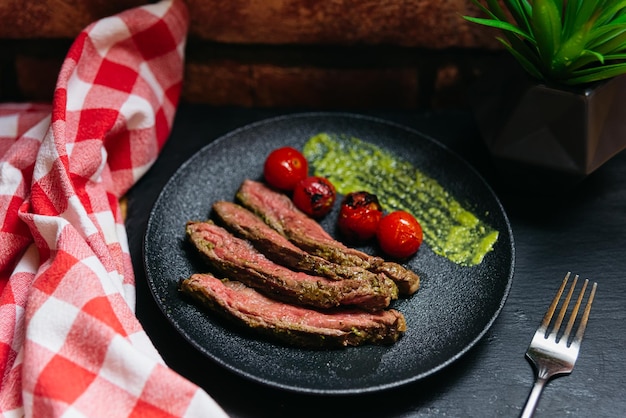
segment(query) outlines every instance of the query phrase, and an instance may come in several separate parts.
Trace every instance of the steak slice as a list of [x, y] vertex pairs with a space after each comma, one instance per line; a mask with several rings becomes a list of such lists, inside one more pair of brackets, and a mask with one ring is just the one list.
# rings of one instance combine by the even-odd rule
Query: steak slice
[[285, 303], [269, 298], [240, 282], [226, 279], [220, 280], [209, 274], [195, 274], [180, 282], [180, 290], [191, 297], [205, 307], [258, 333], [264, 334], [290, 345], [313, 348], [326, 348], [362, 345], [368, 343], [377, 343], [388, 344], [397, 341], [406, 329], [405, 317], [399, 312], [392, 309], [371, 313], [356, 309], [323, 312]]
[[[325, 259], [307, 252], [296, 246], [285, 237], [269, 226], [260, 218], [245, 208], [235, 203], [224, 201], [218, 201], [213, 206], [213, 213], [222, 224], [230, 231], [236, 235], [251, 242], [258, 250], [271, 260], [292, 269], [337, 280], [349, 278], [375, 280], [372, 276], [377, 274], [357, 266], [345, 266], [333, 263]], [[397, 285], [383, 274], [378, 274], [381, 285], [389, 287], [393, 292], [397, 294]]]
[[275, 191], [260, 182], [246, 179], [238, 191], [236, 197], [243, 205], [265, 221], [270, 226], [303, 250], [326, 259], [334, 263], [346, 266], [359, 266], [376, 273], [383, 273], [395, 282], [400, 292], [407, 295], [415, 293], [419, 287], [419, 275], [397, 263], [386, 261], [379, 257], [370, 255], [356, 249], [351, 248], [336, 240], [325, 231], [319, 223], [296, 208], [290, 198], [284, 194]]
[[382, 258], [371, 256], [355, 249], [347, 247], [334, 239], [322, 228], [320, 224], [295, 207], [291, 199], [284, 194], [274, 191], [261, 182], [245, 179], [236, 195], [237, 199], [247, 208], [263, 219], [268, 225], [286, 237], [296, 245], [306, 251], [341, 265], [358, 266], [368, 269], [381, 265], [384, 261]]
[[345, 305], [353, 305], [371, 311], [383, 309], [389, 306], [393, 295], [392, 290], [382, 285], [376, 276], [371, 280], [349, 279], [338, 281], [294, 271], [273, 262], [255, 249], [249, 242], [233, 236], [223, 228], [211, 222], [197, 222], [189, 221], [186, 228], [187, 236], [214, 269], [224, 276], [241, 281], [273, 298], [296, 304], [311, 306], [318, 308], [330, 308]]

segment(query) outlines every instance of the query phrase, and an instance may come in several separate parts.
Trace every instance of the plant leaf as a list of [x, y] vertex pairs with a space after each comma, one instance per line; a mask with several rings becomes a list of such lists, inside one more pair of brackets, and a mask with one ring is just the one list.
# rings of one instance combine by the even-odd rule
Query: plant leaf
[[532, 14], [531, 23], [539, 54], [545, 66], [548, 68], [554, 64], [553, 58], [556, 51], [560, 48], [561, 40], [561, 30], [562, 26], [561, 17], [558, 9], [552, 0], [535, 0]]
[[[501, 7], [499, 2], [497, 1], [499, 0], [486, 0], [486, 2], [488, 6], [488, 10], [496, 17], [500, 20], [503, 21], [508, 21], [508, 17]], [[472, 0], [476, 2], [478, 1], [476, 0]]]
[[562, 0], [553, 0], [553, 3], [557, 10], [558, 14], [561, 18], [561, 24], [562, 22], [564, 7], [566, 7], [567, 3]]
[[580, 2], [580, 6], [576, 15], [573, 30], [576, 31], [582, 27], [586, 24], [590, 23], [593, 25], [599, 16], [600, 15], [600, 11], [606, 1], [607, 0], [583, 0]]
[[552, 64], [555, 74], [568, 71], [568, 67], [570, 67], [574, 61], [584, 53], [588, 37], [589, 23], [587, 25], [576, 32], [568, 39], [564, 42], [554, 56]]
[[626, 1], [618, 0], [619, 1], [614, 1], [604, 2], [609, 4], [600, 6], [600, 14], [597, 20], [597, 25], [604, 25], [609, 24], [617, 19], [620, 19], [620, 16], [626, 7]]
[[[498, 4], [494, 13], [490, 8], [492, 8], [492, 5], [489, 5], [490, 9], [486, 7], [477, 0], [471, 0], [473, 4], [479, 8], [483, 13], [491, 18], [491, 19], [496, 20], [507, 21], [506, 17], [501, 9]], [[494, 0], [490, 0], [488, 3], [492, 2]], [[466, 18], [469, 16], [464, 16], [462, 17]]]
[[530, 35], [530, 34], [524, 32], [517, 27], [510, 23], [501, 21], [484, 18], [480, 18], [469, 16], [463, 16], [463, 18], [471, 22], [499, 29], [505, 31], [513, 33], [521, 37], [530, 41], [534, 41]]
[[626, 63], [619, 63], [613, 64], [606, 65], [602, 67], [592, 67], [578, 70], [572, 73], [577, 76], [588, 76], [597, 73], [611, 72], [615, 75], [617, 71], [626, 71]]
[[619, 53], [621, 54], [616, 54], [604, 55], [605, 61], [620, 60], [626, 60], [626, 53]]
[[565, 9], [563, 15], [563, 26], [562, 33], [564, 38], [569, 38], [576, 29], [576, 16], [578, 15], [578, 11], [583, 0], [568, 0], [567, 4], [565, 5]]
[[578, 58], [573, 61], [569, 67], [570, 73], [589, 65], [599, 62], [604, 61], [607, 57], [600, 55], [599, 57], [597, 53], [591, 53], [591, 51], [585, 50]]
[[605, 62], [606, 57], [601, 54], [596, 52], [592, 50], [584, 50], [581, 55], [589, 56], [593, 56], [594, 57], [602, 64], [606, 63]]
[[594, 50], [602, 54], [605, 54], [624, 49], [626, 46], [626, 24], [621, 24], [617, 25], [613, 24], [594, 29], [589, 35], [590, 39], [587, 44], [587, 48]]
[[505, 0], [504, 2], [511, 15], [519, 27], [529, 33], [531, 33], [532, 29], [531, 21], [532, 11], [532, 6], [525, 0]]
[[603, 80], [615, 77], [626, 73], [626, 63], [620, 63], [622, 64], [607, 65], [574, 72], [572, 77], [571, 77], [563, 82], [569, 85], [572, 85], [589, 83]]

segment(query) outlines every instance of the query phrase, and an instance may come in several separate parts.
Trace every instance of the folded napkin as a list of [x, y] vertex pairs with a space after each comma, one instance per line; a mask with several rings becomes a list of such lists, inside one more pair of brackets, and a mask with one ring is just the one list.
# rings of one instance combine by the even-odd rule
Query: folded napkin
[[182, 83], [183, 54], [188, 24], [187, 9], [181, 0], [172, 0], [140, 7], [93, 23], [80, 34], [71, 47], [59, 75], [52, 104], [0, 104], [0, 350], [0, 413], [5, 417], [31, 416], [42, 417], [63, 416], [106, 417], [145, 416], [156, 417], [203, 416], [226, 416], [220, 407], [203, 391], [167, 367], [148, 338], [134, 314], [135, 294], [134, 279], [119, 199], [150, 168], [169, 135]]

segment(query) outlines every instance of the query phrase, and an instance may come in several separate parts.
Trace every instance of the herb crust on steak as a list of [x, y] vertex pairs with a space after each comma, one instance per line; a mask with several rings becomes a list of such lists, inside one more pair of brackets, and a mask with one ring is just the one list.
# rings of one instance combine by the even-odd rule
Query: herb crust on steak
[[326, 278], [292, 270], [273, 262], [255, 249], [249, 242], [234, 236], [226, 230], [210, 221], [205, 222], [189, 221], [186, 226], [186, 233], [189, 239], [213, 268], [223, 276], [241, 281], [270, 297], [291, 303], [321, 308], [331, 308], [341, 306], [354, 306], [371, 311], [381, 310], [389, 306], [391, 300], [397, 298], [397, 288], [389, 286], [376, 275], [372, 276], [371, 280], [359, 279], [331, 280]]
[[374, 273], [361, 267], [353, 266], [347, 266], [334, 263], [316, 255], [311, 254], [296, 246], [284, 236], [268, 225], [259, 217], [244, 207], [232, 202], [224, 201], [218, 201], [213, 206], [213, 213], [221, 225], [236, 235], [251, 242], [254, 247], [272, 261], [292, 269], [329, 278], [334, 280], [351, 279], [374, 280], [373, 276], [377, 274], [382, 285], [389, 286], [393, 293], [397, 292], [395, 283], [382, 273]]

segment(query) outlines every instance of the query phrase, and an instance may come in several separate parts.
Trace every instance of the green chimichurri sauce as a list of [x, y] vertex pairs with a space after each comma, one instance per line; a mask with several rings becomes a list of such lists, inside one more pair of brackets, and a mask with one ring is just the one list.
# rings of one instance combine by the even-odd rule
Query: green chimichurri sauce
[[327, 177], [341, 194], [362, 190], [376, 194], [386, 210], [404, 210], [412, 213], [421, 224], [424, 234], [424, 240], [435, 253], [461, 265], [470, 266], [479, 264], [487, 253], [492, 250], [498, 238], [498, 232], [464, 207], [436, 181], [418, 170], [409, 163], [374, 145], [356, 138], [321, 133], [307, 140], [303, 152], [314, 170], [315, 175]]

